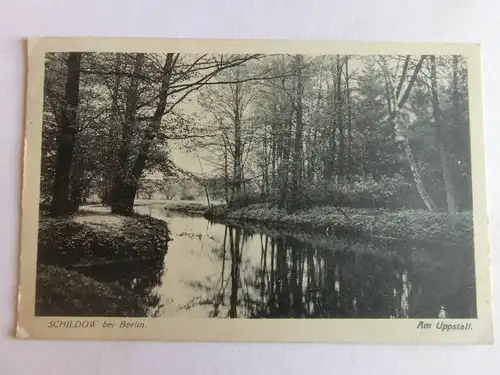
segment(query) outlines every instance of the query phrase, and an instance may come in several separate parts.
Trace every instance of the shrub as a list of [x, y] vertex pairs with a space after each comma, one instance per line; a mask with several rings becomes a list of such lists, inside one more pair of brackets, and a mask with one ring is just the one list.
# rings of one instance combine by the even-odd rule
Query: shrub
[[[304, 183], [293, 205], [295, 209], [305, 209], [320, 206], [337, 206], [357, 208], [384, 208], [396, 210], [405, 208], [412, 209], [425, 208], [417, 190], [412, 183], [406, 180], [400, 175], [395, 175], [391, 177], [383, 177], [379, 180], [375, 180], [370, 176], [359, 177], [352, 181], [337, 182], [333, 181], [325, 181]], [[245, 207], [256, 204], [267, 203], [275, 205], [279, 202], [280, 198], [274, 195], [266, 196], [254, 193], [242, 193], [237, 200], [230, 201], [229, 206], [233, 208]], [[287, 199], [291, 200], [290, 193]]]
[[45, 218], [40, 221], [38, 243], [38, 263], [63, 265], [96, 263], [108, 261], [120, 261], [134, 259], [145, 259], [161, 257], [166, 253], [169, 238], [169, 230], [164, 222], [147, 216], [136, 215], [125, 220], [123, 227], [118, 230], [104, 227], [97, 228], [85, 223], [78, 223], [70, 219]]
[[371, 177], [356, 181], [346, 186], [347, 190], [346, 194], [349, 205], [353, 207], [361, 207], [372, 208], [383, 207], [396, 209], [411, 206], [411, 201], [410, 197], [414, 191], [413, 185], [407, 181], [400, 175], [396, 175], [392, 177], [383, 177], [377, 182]]
[[331, 205], [358, 208], [387, 208], [391, 209], [412, 208], [421, 208], [422, 204], [417, 193], [412, 184], [407, 181], [400, 175], [396, 175], [392, 177], [383, 177], [378, 181], [374, 180], [371, 176], [360, 178], [350, 182], [340, 182], [338, 183], [331, 181], [320, 183], [311, 183], [305, 186], [301, 193], [301, 197], [298, 203], [298, 208], [306, 208]]
[[229, 206], [234, 207], [244, 207], [255, 204], [264, 203], [272, 200], [272, 198], [263, 196], [261, 194], [247, 193], [241, 193], [237, 199], [233, 199], [229, 204]]
[[226, 216], [229, 220], [256, 222], [285, 229], [291, 231], [300, 231], [344, 234], [348, 233], [411, 239], [415, 240], [454, 243], [463, 245], [471, 243], [473, 236], [473, 224], [471, 212], [461, 212], [457, 214], [455, 228], [452, 229], [448, 213], [432, 213], [425, 210], [404, 210], [395, 212], [383, 209], [366, 209], [344, 208], [340, 210], [332, 206], [325, 206], [302, 210], [292, 213], [264, 204], [257, 204], [251, 206], [237, 209], [229, 212]]

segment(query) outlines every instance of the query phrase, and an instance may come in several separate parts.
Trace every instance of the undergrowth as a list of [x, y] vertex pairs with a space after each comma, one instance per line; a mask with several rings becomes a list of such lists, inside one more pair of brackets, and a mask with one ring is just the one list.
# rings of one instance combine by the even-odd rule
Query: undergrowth
[[316, 207], [291, 213], [270, 204], [255, 204], [250, 206], [226, 210], [220, 208], [217, 214], [231, 220], [250, 221], [284, 228], [325, 233], [330, 234], [355, 233], [373, 236], [381, 236], [403, 238], [426, 241], [472, 241], [473, 234], [472, 212], [462, 212], [458, 213], [453, 226], [447, 213], [433, 213], [423, 210], [410, 210], [392, 211], [384, 209], [367, 209], [339, 208], [331, 206]]
[[136, 215], [124, 219], [121, 229], [107, 228], [105, 224], [93, 225], [89, 223], [82, 223], [69, 219], [47, 218], [41, 220], [39, 228], [38, 245], [38, 262], [44, 264], [70, 265], [112, 261], [116, 262], [130, 260], [151, 259], [165, 256], [170, 238], [169, 230], [164, 222], [148, 216]]

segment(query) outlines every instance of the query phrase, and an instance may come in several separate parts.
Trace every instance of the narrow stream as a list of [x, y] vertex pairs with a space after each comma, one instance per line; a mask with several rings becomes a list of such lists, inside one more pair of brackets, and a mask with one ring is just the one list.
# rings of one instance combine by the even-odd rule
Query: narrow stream
[[150, 215], [166, 222], [173, 237], [163, 264], [155, 265], [140, 265], [137, 269], [110, 273], [106, 278], [126, 284], [139, 294], [147, 294], [152, 316], [181, 317], [255, 318], [434, 318], [445, 315], [451, 318], [471, 318], [476, 317], [473, 260], [470, 248], [452, 248], [435, 244], [411, 243], [407, 241], [363, 240], [356, 237], [330, 237], [299, 235], [262, 228], [258, 230], [246, 226], [211, 223], [202, 217], [193, 217], [171, 212], [159, 205], [136, 206], [136, 212]]

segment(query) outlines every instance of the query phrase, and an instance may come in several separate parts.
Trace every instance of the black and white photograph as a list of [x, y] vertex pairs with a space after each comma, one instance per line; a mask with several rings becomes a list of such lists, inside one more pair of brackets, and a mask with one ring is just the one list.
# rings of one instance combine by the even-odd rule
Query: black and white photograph
[[78, 51], [44, 52], [40, 124], [39, 160], [34, 307], [34, 317], [123, 318], [206, 318], [207, 324], [214, 320], [303, 319], [329, 320], [390, 319], [472, 320], [478, 319], [478, 305], [473, 180], [474, 172], [471, 154], [470, 71], [467, 56], [457, 53], [347, 53], [228, 53]]

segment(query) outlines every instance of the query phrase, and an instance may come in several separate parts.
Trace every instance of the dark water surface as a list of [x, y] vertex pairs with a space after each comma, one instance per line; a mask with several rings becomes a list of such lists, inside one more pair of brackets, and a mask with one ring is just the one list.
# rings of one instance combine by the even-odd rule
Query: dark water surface
[[138, 264], [132, 268], [98, 272], [100, 279], [118, 282], [145, 296], [150, 306], [151, 315], [175, 317], [262, 318], [437, 318], [440, 314], [450, 318], [472, 318], [476, 316], [473, 252], [470, 244], [460, 247], [441, 244], [413, 243], [402, 241], [302, 235], [280, 232], [262, 228], [258, 230], [246, 226], [211, 223], [202, 217], [183, 216], [171, 212], [160, 206], [136, 206], [136, 212], [164, 220], [172, 232], [172, 238], [164, 262], [160, 264]]

